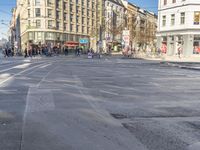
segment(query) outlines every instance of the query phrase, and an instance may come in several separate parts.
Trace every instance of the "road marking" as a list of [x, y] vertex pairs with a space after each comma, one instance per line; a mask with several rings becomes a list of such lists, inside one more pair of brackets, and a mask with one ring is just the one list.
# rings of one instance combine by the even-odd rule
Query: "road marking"
[[118, 96], [120, 94], [112, 92], [103, 90], [100, 90], [100, 92], [113, 95]]
[[8, 71], [14, 69], [21, 69], [26, 68], [32, 64], [29, 63], [23, 63], [25, 64], [18, 65], [7, 69], [1, 70], [0, 69], [0, 73]]
[[48, 64], [40, 67], [38, 67], [42, 69], [47, 67], [51, 65], [52, 64]]
[[45, 64], [39, 64], [41, 65], [37, 65], [30, 68], [24, 70], [20, 72], [15, 74], [12, 76], [11, 76], [4, 80], [0, 82], [0, 86], [1, 85], [12, 79], [17, 76], [22, 74], [23, 73], [35, 68], [39, 67]]
[[59, 67], [56, 67], [54, 68], [47, 73], [36, 86], [39, 87], [40, 87], [41, 83], [45, 81], [45, 80], [48, 76], [48, 75], [58, 68]]
[[9, 76], [11, 75], [7, 73], [2, 73], [4, 74], [0, 74], [0, 78], [10, 77]]
[[26, 68], [31, 65], [30, 63], [27, 63], [13, 67], [13, 69], [21, 69]]
[[[44, 69], [43, 68], [47, 67], [47, 65], [46, 65], [39, 67], [32, 71], [26, 74], [26, 76], [31, 74], [36, 71], [40, 69]], [[52, 64], [48, 64], [48, 67], [50, 65]]]

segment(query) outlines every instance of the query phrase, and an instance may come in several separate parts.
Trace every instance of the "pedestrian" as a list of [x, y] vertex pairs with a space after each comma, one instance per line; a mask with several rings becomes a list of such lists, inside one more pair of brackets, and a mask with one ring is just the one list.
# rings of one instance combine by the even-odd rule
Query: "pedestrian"
[[32, 57], [32, 47], [33, 46], [29, 47], [28, 53], [29, 57], [33, 58]]
[[66, 56], [67, 54], [68, 56], [68, 47], [65, 47], [64, 51]]
[[48, 55], [48, 49], [49, 48], [45, 47], [44, 52], [47, 57]]
[[181, 58], [182, 50], [181, 44], [180, 46], [179, 44], [178, 51], [178, 57]]
[[5, 48], [4, 57], [8, 57], [8, 50], [9, 49]]
[[24, 51], [25, 55], [24, 56], [25, 58], [28, 57], [28, 52], [26, 47]]
[[36, 53], [36, 48], [34, 46], [32, 53], [33, 57], [35, 57]]

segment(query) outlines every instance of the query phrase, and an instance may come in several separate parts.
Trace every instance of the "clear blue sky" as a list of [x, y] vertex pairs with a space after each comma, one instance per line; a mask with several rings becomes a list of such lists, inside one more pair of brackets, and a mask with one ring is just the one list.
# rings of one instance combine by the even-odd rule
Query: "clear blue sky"
[[[2, 25], [1, 20], [5, 20], [4, 21], [5, 24], [9, 24], [9, 20], [11, 19], [11, 10], [16, 4], [16, 0], [0, 0], [0, 40], [3, 36], [4, 38], [6, 33], [7, 35], [8, 27], [7, 29], [6, 25]], [[133, 3], [142, 8], [157, 13], [157, 10], [158, 0], [129, 0], [129, 2]]]

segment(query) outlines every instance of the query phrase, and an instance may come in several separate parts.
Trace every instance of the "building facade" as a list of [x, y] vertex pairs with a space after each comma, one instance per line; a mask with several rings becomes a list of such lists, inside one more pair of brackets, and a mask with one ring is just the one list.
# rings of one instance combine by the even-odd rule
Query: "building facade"
[[179, 49], [181, 48], [181, 51], [184, 56], [190, 56], [194, 54], [199, 54], [200, 52], [200, 1], [198, 0], [159, 0], [158, 21], [158, 30], [157, 34], [158, 46], [163, 51], [167, 53], [167, 55], [172, 56], [177, 54]]
[[[20, 20], [20, 29], [21, 45], [24, 49], [28, 44], [44, 45], [42, 44], [51, 45], [83, 46], [91, 47], [96, 50], [97, 37], [93, 35], [97, 34], [97, 16], [98, 0], [17, 0], [17, 7], [18, 17]], [[82, 44], [78, 41], [83, 38], [88, 39], [89, 43]]]
[[145, 51], [148, 48], [146, 47], [150, 47], [152, 50], [156, 45], [156, 39], [157, 21], [157, 15], [156, 15], [153, 13], [146, 10], [144, 10], [137, 6], [133, 4], [128, 2], [125, 6], [126, 6], [126, 27], [129, 32], [130, 40], [130, 44], [129, 44], [131, 47], [132, 48]]
[[122, 39], [122, 33], [124, 29], [124, 12], [125, 8], [123, 3], [122, 0], [105, 0], [103, 8], [104, 12], [103, 17], [104, 15], [103, 36], [102, 41], [103, 46], [103, 50], [106, 52], [113, 50], [116, 51], [120, 51], [121, 48], [120, 47]]

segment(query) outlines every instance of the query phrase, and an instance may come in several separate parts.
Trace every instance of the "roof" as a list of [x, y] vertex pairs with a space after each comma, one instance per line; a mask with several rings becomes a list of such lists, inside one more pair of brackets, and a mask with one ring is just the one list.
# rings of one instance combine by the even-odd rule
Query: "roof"
[[122, 4], [122, 0], [106, 0], [116, 4], [124, 7], [123, 2]]

